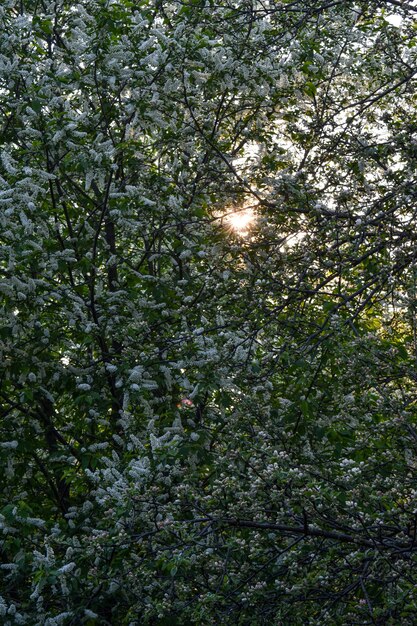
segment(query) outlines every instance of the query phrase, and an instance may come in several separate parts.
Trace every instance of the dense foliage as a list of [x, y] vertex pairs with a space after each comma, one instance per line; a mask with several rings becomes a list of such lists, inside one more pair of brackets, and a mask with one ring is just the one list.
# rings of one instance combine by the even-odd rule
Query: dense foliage
[[[416, 114], [417, 6], [400, 0], [262, 0], [2, 0], [0, 8], [0, 203], [1, 381], [0, 604], [1, 622], [7, 625], [196, 625], [415, 624], [417, 619], [416, 212], [417, 119]], [[244, 229], [228, 218], [242, 213], [254, 218]]]

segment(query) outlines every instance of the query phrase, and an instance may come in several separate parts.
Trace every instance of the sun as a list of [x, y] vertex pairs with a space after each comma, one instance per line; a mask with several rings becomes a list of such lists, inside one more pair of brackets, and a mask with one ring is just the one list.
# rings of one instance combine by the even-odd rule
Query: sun
[[225, 220], [228, 227], [239, 235], [243, 236], [247, 235], [250, 228], [253, 224], [255, 220], [255, 215], [253, 209], [249, 208], [244, 208], [246, 209], [241, 209], [227, 215], [226, 220]]

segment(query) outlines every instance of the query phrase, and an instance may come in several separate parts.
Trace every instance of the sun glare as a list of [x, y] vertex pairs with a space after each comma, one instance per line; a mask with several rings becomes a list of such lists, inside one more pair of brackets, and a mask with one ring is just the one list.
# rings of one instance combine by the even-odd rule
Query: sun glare
[[238, 234], [244, 236], [247, 234], [255, 219], [255, 215], [253, 209], [242, 209], [230, 214], [226, 218], [226, 222], [230, 229], [234, 231]]

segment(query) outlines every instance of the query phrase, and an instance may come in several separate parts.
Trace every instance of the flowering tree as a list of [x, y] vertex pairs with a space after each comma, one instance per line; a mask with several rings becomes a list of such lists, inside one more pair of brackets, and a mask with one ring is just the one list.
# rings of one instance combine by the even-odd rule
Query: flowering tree
[[414, 624], [417, 610], [415, 563], [417, 547], [416, 420], [416, 197], [417, 121], [415, 113], [416, 8], [411, 1], [315, 1], [107, 0], [5, 1], [0, 8], [1, 204], [1, 456], [4, 472], [0, 504], [1, 550], [0, 614], [5, 624], [364, 624]]

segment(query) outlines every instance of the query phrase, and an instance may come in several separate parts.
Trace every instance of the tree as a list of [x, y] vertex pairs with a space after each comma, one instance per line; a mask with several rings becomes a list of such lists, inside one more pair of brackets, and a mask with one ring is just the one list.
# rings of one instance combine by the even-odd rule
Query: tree
[[[1, 204], [0, 290], [3, 295], [1, 338], [1, 456], [5, 471], [1, 495], [2, 569], [0, 612], [6, 624], [415, 624], [416, 492], [414, 476], [417, 433], [415, 425], [416, 359], [415, 167], [417, 122], [415, 114], [416, 6], [405, 2], [206, 1], [96, 0], [42, 2], [9, 0], [0, 8]], [[253, 221], [241, 230], [229, 218], [243, 213]]]

